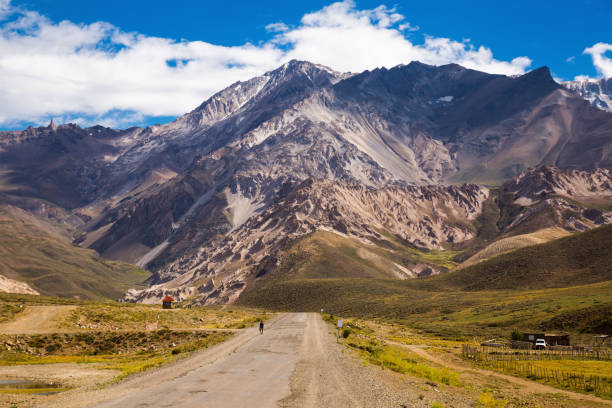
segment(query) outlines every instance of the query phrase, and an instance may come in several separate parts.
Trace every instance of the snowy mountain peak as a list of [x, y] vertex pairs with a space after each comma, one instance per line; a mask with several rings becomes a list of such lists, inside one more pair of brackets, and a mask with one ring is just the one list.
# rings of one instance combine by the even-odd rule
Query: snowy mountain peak
[[580, 95], [594, 106], [600, 109], [612, 112], [612, 78], [603, 78], [599, 79], [591, 79], [572, 81], [562, 83], [566, 88]]

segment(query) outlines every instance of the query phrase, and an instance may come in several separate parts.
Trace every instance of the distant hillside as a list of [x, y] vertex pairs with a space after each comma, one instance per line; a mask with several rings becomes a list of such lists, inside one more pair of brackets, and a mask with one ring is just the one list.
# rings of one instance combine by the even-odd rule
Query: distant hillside
[[612, 303], [606, 303], [604, 304], [598, 304], [581, 308], [577, 310], [566, 311], [546, 321], [540, 323], [540, 327], [545, 330], [554, 331], [558, 330], [563, 331], [570, 331], [592, 333], [596, 333], [612, 335]]
[[593, 230], [573, 235], [543, 244], [523, 248], [439, 277], [426, 283], [430, 286], [451, 287], [456, 289], [469, 290], [502, 289], [530, 289], [574, 286], [612, 280], [612, 225], [606, 225]]
[[523, 234], [501, 239], [490, 244], [462, 263], [456, 268], [461, 269], [512, 251], [525, 247], [544, 243], [570, 235], [571, 233], [561, 228], [547, 228], [528, 234]]
[[254, 277], [254, 288], [261, 287], [272, 281], [285, 281], [299, 279], [358, 278], [405, 279], [436, 274], [451, 268], [457, 265], [451, 260], [457, 252], [436, 250], [429, 251], [416, 249], [396, 238], [387, 234], [387, 240], [378, 245], [339, 233], [319, 230], [296, 241], [276, 257], [270, 257], [261, 264]]
[[73, 246], [67, 238], [53, 225], [12, 206], [1, 206], [0, 211], [0, 274], [10, 279], [26, 283], [42, 295], [69, 297], [119, 299], [128, 288], [143, 285], [149, 274], [133, 265], [122, 262], [103, 260], [94, 251]]
[[[416, 328], [452, 337], [471, 336], [478, 334], [490, 336], [507, 336], [514, 327], [533, 330], [558, 330], [586, 333], [612, 333], [609, 311], [612, 304], [612, 224], [583, 233], [579, 233], [542, 244], [522, 248], [462, 269], [419, 279], [397, 280], [385, 274], [385, 262], [395, 263], [402, 258], [400, 247], [385, 249], [338, 238], [333, 252], [325, 235], [313, 235], [292, 247], [287, 258], [268, 270], [243, 292], [237, 303], [276, 310], [317, 311], [321, 309], [337, 315], [362, 317], [404, 322]], [[444, 251], [421, 252], [420, 257], [410, 258], [410, 262], [427, 259], [433, 264], [448, 264], [449, 260], [440, 258]], [[362, 246], [375, 254], [388, 252], [383, 261], [373, 262], [356, 255]], [[406, 248], [403, 256], [408, 256], [412, 249]], [[305, 256], [296, 256], [299, 248]]]

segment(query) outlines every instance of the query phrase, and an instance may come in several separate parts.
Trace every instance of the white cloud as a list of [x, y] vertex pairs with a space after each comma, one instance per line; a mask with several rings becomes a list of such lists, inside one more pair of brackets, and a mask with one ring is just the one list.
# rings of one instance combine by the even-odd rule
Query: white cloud
[[404, 30], [411, 31], [417, 31], [421, 28], [418, 25], [414, 26], [411, 25], [411, 23], [407, 22], [399, 25], [398, 28], [401, 31], [406, 31]]
[[369, 10], [359, 10], [351, 0], [333, 4], [304, 16], [295, 28], [279, 22], [268, 25], [267, 30], [276, 33], [272, 40], [255, 45], [250, 43], [229, 47], [198, 41], [188, 41], [154, 37], [126, 32], [108, 23], [79, 24], [69, 21], [53, 22], [36, 12], [12, 8], [7, 0], [0, 0], [0, 17], [12, 16], [0, 24], [0, 104], [0, 125], [20, 121], [47, 121], [49, 117], [81, 119], [83, 123], [93, 120], [105, 121], [110, 124], [127, 124], [119, 112], [126, 111], [125, 118], [137, 120], [145, 116], [179, 115], [192, 109], [212, 94], [238, 80], [244, 80], [272, 69], [293, 58], [324, 64], [336, 70], [356, 72], [381, 66], [389, 67], [415, 60], [437, 65], [455, 62], [470, 68], [501, 74], [521, 74], [530, 66], [531, 60], [524, 56], [508, 61], [496, 60], [489, 48], [446, 38], [426, 37], [423, 44], [412, 43], [402, 32], [413, 29], [395, 9], [382, 6]]
[[584, 50], [584, 54], [590, 54], [594, 65], [597, 70], [599, 74], [606, 78], [612, 77], [612, 59], [604, 55], [608, 52], [612, 52], [612, 44], [611, 44], [601, 42], [596, 44], [591, 47]]
[[351, 0], [332, 4], [318, 11], [305, 15], [301, 21], [301, 25], [277, 36], [278, 43], [290, 43], [293, 47], [288, 53], [288, 57], [314, 61], [343, 71], [359, 71], [380, 66], [388, 67], [417, 60], [429, 64], [439, 65], [454, 62], [467, 67], [493, 73], [508, 74], [521, 74], [532, 63], [528, 57], [519, 57], [509, 62], [496, 60], [490, 49], [483, 46], [476, 48], [466, 42], [460, 42], [445, 38], [427, 37], [422, 45], [415, 44], [408, 40], [395, 25], [404, 18], [393, 10], [382, 6], [372, 10], [357, 10]]
[[268, 32], [285, 32], [289, 30], [289, 28], [285, 23], [279, 22], [277, 23], [273, 23], [269, 24], [265, 27]]

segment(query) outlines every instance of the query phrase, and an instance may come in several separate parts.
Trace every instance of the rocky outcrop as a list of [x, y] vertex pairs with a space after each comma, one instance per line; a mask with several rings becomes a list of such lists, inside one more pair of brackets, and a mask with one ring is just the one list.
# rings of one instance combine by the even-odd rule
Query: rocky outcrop
[[612, 112], [612, 78], [602, 78], [600, 79], [590, 79], [564, 82], [563, 85], [568, 89], [578, 94], [588, 101], [594, 106], [600, 109]]
[[[488, 198], [488, 189], [472, 185], [441, 187], [394, 186], [376, 189], [362, 186], [324, 180], [307, 180], [297, 186], [289, 193], [267, 209], [250, 217], [242, 226], [200, 248], [195, 254], [184, 256], [157, 272], [156, 281], [164, 281], [163, 285], [129, 294], [129, 300], [146, 300], [152, 297], [166, 296], [163, 288], [191, 286], [196, 299], [203, 303], [223, 303], [235, 300], [246, 286], [248, 277], [255, 273], [260, 263], [284, 248], [288, 243], [317, 230], [325, 230], [371, 242], [383, 241], [387, 239], [384, 234], [392, 234], [417, 247], [428, 249], [441, 249], [443, 244], [451, 242], [458, 243], [473, 238], [474, 232], [465, 226], [481, 213], [482, 203]], [[425, 265], [417, 265], [411, 273], [411, 277], [431, 275], [439, 272]], [[211, 277], [217, 284], [211, 287]]]
[[506, 228], [506, 232], [523, 229], [523, 232], [533, 232], [539, 229], [553, 227], [561, 227], [570, 231], [582, 231], [590, 229], [612, 222], [612, 211], [605, 210], [612, 205], [612, 171], [608, 169], [597, 169], [592, 171], [572, 170], [563, 171], [555, 167], [549, 166], [542, 166], [535, 168], [529, 169], [518, 177], [505, 183], [503, 187], [504, 191], [513, 195], [513, 204], [525, 208], [512, 221]]
[[514, 193], [518, 204], [527, 205], [554, 194], [580, 199], [599, 198], [612, 198], [612, 171], [608, 169], [597, 169], [593, 171], [573, 170], [564, 171], [552, 166], [542, 166], [528, 170], [516, 178], [504, 184], [504, 190]]
[[30, 287], [27, 283], [14, 280], [6, 277], [0, 274], [0, 292], [12, 293], [25, 294], [35, 295], [39, 295], [39, 292]]

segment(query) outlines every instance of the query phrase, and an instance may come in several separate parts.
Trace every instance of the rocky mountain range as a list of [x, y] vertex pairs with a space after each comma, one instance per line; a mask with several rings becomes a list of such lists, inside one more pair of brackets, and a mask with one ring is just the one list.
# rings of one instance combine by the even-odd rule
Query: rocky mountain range
[[589, 79], [564, 82], [563, 85], [568, 89], [580, 95], [594, 106], [600, 109], [612, 112], [612, 78], [603, 78], [599, 79]]
[[[0, 201], [51, 218], [73, 230], [75, 244], [95, 250], [105, 258], [129, 261], [153, 272], [148, 289], [128, 292], [126, 300], [154, 302], [167, 293], [205, 303], [233, 302], [263, 268], [273, 268], [279, 255], [290, 242], [321, 229], [377, 246], [393, 236], [417, 251], [441, 250], [476, 240], [485, 207], [514, 210], [505, 228], [531, 228], [539, 214], [555, 212], [554, 221], [570, 229], [590, 228], [609, 221], [608, 212], [591, 213], [586, 202], [609, 200], [612, 159], [612, 114], [601, 110], [554, 81], [546, 67], [515, 77], [487, 74], [452, 64], [438, 67], [417, 63], [347, 75], [305, 61], [292, 61], [262, 76], [234, 84], [211, 97], [194, 110], [168, 124], [122, 130], [65, 124], [0, 133]], [[509, 205], [498, 200], [499, 184], [503, 191], [516, 196]], [[416, 264], [409, 262], [397, 268], [410, 271]]]

